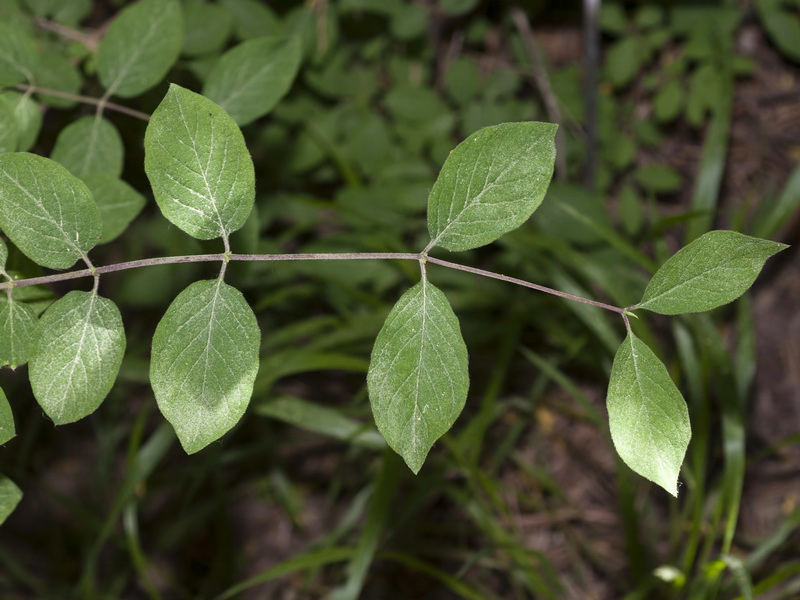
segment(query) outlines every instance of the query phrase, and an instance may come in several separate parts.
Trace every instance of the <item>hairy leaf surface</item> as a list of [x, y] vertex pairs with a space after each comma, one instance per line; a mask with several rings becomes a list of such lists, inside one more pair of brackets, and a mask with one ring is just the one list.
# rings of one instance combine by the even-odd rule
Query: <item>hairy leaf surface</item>
[[102, 174], [118, 176], [122, 173], [124, 149], [122, 138], [114, 125], [105, 118], [94, 116], [85, 116], [70, 124], [59, 133], [51, 157], [66, 168], [74, 175], [82, 179], [91, 175]]
[[32, 348], [29, 369], [30, 380], [35, 397], [46, 413], [57, 425], [76, 421], [94, 412], [109, 393], [116, 379], [126, 346], [125, 334], [119, 310], [113, 302], [92, 292], [72, 291], [51, 305], [40, 319], [37, 335]]
[[177, 0], [143, 0], [124, 8], [114, 20], [99, 45], [96, 57], [97, 71], [101, 82], [108, 92], [123, 97], [134, 97], [146, 91], [161, 81], [178, 57], [181, 48], [183, 36], [182, 14], [180, 4]]
[[152, 186], [156, 200], [166, 218], [193, 237], [206, 240], [223, 236], [238, 229], [243, 225], [252, 209], [255, 196], [255, 184], [253, 164], [240, 130], [228, 114], [207, 98], [173, 84], [150, 120], [145, 137], [145, 170]]
[[263, 37], [241, 43], [224, 54], [212, 70], [203, 88], [203, 94], [223, 108], [241, 126], [249, 123], [271, 111], [282, 97], [289, 91], [300, 66], [302, 52], [299, 39], [294, 37], [287, 39], [272, 37]]
[[787, 245], [745, 235], [731, 231], [712, 231], [706, 233], [680, 250], [663, 264], [648, 283], [641, 302], [636, 308], [642, 308], [666, 315], [707, 311], [732, 301], [741, 296], [754, 282], [768, 258], [788, 247]]
[[102, 224], [102, 238], [99, 243], [107, 243], [118, 237], [145, 206], [146, 200], [141, 194], [125, 182], [112, 175], [104, 174], [97, 174], [85, 178], [84, 182], [92, 193], [100, 212]]
[[4, 475], [0, 475], [0, 524], [2, 524], [15, 509], [22, 498], [23, 494], [17, 485]]
[[159, 409], [174, 428], [185, 451], [191, 455], [219, 438], [237, 423], [248, 406], [259, 364], [260, 333], [255, 316], [241, 293], [221, 280], [195, 281], [176, 297], [157, 326], [153, 340], [150, 377]]
[[36, 332], [37, 319], [35, 311], [26, 304], [2, 297], [0, 301], [0, 365], [8, 365], [14, 368], [24, 364], [28, 361], [31, 342]]
[[4, 444], [16, 435], [14, 420], [10, 405], [4, 391], [0, 387], [0, 444]]
[[617, 351], [613, 362], [607, 397], [610, 431], [616, 450], [625, 463], [634, 471], [657, 484], [674, 496], [677, 496], [677, 480], [691, 435], [687, 405], [663, 364], [646, 344], [630, 332]]
[[97, 244], [101, 228], [99, 212], [88, 189], [82, 181], [71, 174], [55, 161], [27, 153], [0, 153], [0, 226], [18, 248], [30, 258], [40, 265], [55, 269], [67, 269]]
[[471, 135], [450, 153], [430, 193], [428, 203], [428, 228], [432, 240], [431, 247], [439, 246], [452, 251], [460, 251], [479, 247], [494, 241], [504, 234], [520, 226], [542, 202], [553, 173], [555, 158], [554, 138], [557, 126], [549, 123], [525, 122], [503, 124], [482, 129]]
[[462, 337], [458, 321], [443, 293], [427, 281], [421, 281], [402, 296], [389, 314], [377, 338], [372, 352], [367, 381], [372, 410], [378, 428], [390, 446], [402, 456], [413, 473], [419, 472], [433, 443], [450, 428], [462, 410], [466, 401], [469, 383], [467, 350]]

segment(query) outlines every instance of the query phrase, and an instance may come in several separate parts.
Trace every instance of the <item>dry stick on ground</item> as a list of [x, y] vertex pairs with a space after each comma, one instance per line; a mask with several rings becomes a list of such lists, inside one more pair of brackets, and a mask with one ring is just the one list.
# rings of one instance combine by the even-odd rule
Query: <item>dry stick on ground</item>
[[532, 74], [539, 93], [544, 103], [547, 114], [550, 121], [559, 125], [555, 139], [556, 151], [555, 173], [558, 180], [565, 181], [567, 176], [566, 151], [564, 133], [562, 127], [561, 111], [557, 99], [552, 91], [544, 62], [536, 42], [529, 22], [523, 11], [516, 6], [511, 11], [511, 15], [516, 27], [520, 34], [530, 57]]

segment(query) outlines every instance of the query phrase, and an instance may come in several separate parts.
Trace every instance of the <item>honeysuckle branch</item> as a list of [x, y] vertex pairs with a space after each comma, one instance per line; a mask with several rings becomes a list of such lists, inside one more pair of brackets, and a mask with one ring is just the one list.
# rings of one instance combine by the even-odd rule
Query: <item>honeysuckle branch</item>
[[427, 263], [502, 281], [539, 291], [565, 299], [582, 303], [620, 314], [627, 323], [624, 308], [584, 298], [517, 278], [486, 270], [431, 257], [424, 253], [308, 253], [286, 254], [235, 254], [226, 252], [214, 254], [175, 256], [143, 259], [55, 274], [0, 283], [0, 290], [33, 285], [41, 285], [86, 277], [95, 276], [136, 268], [160, 265], [187, 263], [229, 261], [255, 262], [274, 261], [377, 260], [403, 260], [418, 261], [423, 267]]
[[108, 101], [105, 97], [101, 98], [97, 98], [86, 96], [25, 84], [19, 84], [15, 86], [18, 90], [30, 93], [35, 93], [62, 98], [111, 110], [125, 114], [145, 121], [149, 121], [150, 115], [140, 111]]

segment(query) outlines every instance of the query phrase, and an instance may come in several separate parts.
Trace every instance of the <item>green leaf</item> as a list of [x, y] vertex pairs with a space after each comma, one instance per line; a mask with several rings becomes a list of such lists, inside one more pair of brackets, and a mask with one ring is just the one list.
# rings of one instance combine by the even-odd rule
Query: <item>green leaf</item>
[[37, 55], [33, 40], [22, 30], [4, 22], [0, 21], [0, 86], [6, 86], [10, 87], [26, 81], [33, 81], [33, 73], [36, 67]]
[[0, 387], [0, 444], [4, 444], [14, 437], [16, 434], [15, 425], [12, 411], [4, 391]]
[[368, 390], [376, 425], [392, 449], [401, 455], [411, 470], [416, 473], [420, 470], [430, 449], [436, 440], [448, 431], [464, 407], [469, 384], [467, 349], [462, 338], [458, 321], [443, 293], [424, 279], [405, 293], [390, 312], [375, 342], [367, 378]]
[[99, 79], [109, 94], [127, 97], [137, 96], [151, 88], [161, 81], [179, 56], [182, 43], [183, 29], [181, 6], [177, 0], [142, 0], [123, 9], [114, 20], [98, 47], [96, 62]]
[[212, 70], [207, 79], [203, 88], [203, 94], [223, 108], [241, 127], [270, 112], [289, 90], [297, 74], [301, 60], [301, 47], [299, 39], [295, 37], [287, 39], [271, 37], [263, 37], [241, 43], [224, 54]]
[[194, 282], [176, 297], [157, 326], [153, 340], [150, 378], [158, 405], [165, 418], [172, 424], [185, 451], [191, 455], [222, 436], [238, 422], [248, 406], [259, 364], [258, 357], [260, 334], [255, 315], [240, 292], [219, 279]]
[[478, 0], [442, 0], [440, 4], [440, 9], [446, 14], [450, 16], [461, 16], [473, 10], [478, 3]]
[[183, 9], [185, 27], [182, 51], [186, 56], [198, 56], [204, 54], [218, 52], [224, 47], [232, 31], [233, 23], [233, 17], [229, 10], [218, 4], [200, 3], [184, 4]]
[[95, 174], [107, 174], [118, 177], [122, 172], [124, 148], [121, 136], [111, 122], [99, 116], [85, 116], [70, 124], [59, 133], [50, 157], [64, 166], [74, 175], [82, 179]]
[[0, 298], [0, 365], [8, 365], [15, 368], [26, 363], [29, 358], [30, 345], [36, 331], [37, 319], [35, 311], [29, 305], [10, 299]]
[[635, 472], [659, 485], [673, 496], [677, 496], [677, 480], [691, 435], [691, 431], [687, 406], [664, 366], [648, 346], [629, 331], [628, 335], [619, 348], [613, 361], [607, 397], [607, 403], [611, 436], [617, 452], [626, 464]]
[[605, 60], [605, 68], [606, 76], [614, 88], [621, 88], [627, 86], [635, 77], [647, 59], [644, 40], [640, 36], [632, 35], [622, 38], [611, 45], [606, 53]]
[[11, 152], [16, 151], [18, 144], [18, 127], [14, 107], [6, 98], [0, 96], [0, 153]]
[[707, 311], [732, 301], [740, 296], [752, 285], [768, 258], [789, 246], [783, 244], [749, 236], [731, 231], [712, 231], [706, 233], [683, 248], [665, 262], [656, 272], [648, 284], [641, 301], [636, 307], [667, 315]]
[[0, 273], [5, 274], [5, 270], [6, 262], [8, 258], [8, 249], [6, 244], [4, 240], [0, 237]]
[[29, 376], [35, 397], [46, 413], [57, 425], [74, 422], [94, 412], [105, 398], [114, 384], [126, 347], [125, 335], [119, 310], [113, 302], [92, 292], [72, 291], [51, 305], [40, 319], [37, 335], [33, 344], [29, 367]]
[[92, 8], [92, 0], [25, 0], [25, 2], [34, 14], [41, 17], [47, 17], [59, 23], [73, 27], [79, 24], [80, 21], [85, 18]]
[[20, 151], [28, 151], [35, 143], [42, 125], [42, 112], [38, 104], [27, 95], [9, 90], [4, 92], [0, 93], [0, 97], [9, 102], [13, 109], [17, 128], [17, 146], [15, 150]]
[[112, 175], [104, 174], [97, 174], [84, 179], [85, 183], [91, 192], [99, 208], [102, 224], [102, 238], [99, 243], [104, 244], [116, 239], [127, 227], [132, 220], [139, 214], [146, 204], [145, 198], [128, 184]]
[[439, 246], [452, 251], [468, 250], [490, 243], [506, 233], [520, 226], [540, 204], [548, 188], [553, 171], [555, 158], [554, 138], [557, 125], [535, 122], [502, 124], [477, 131], [456, 147], [445, 162], [429, 196], [428, 207], [428, 227], [432, 240], [430, 247]]
[[205, 240], [225, 236], [243, 225], [252, 209], [255, 196], [255, 184], [253, 164], [241, 132], [232, 119], [218, 106], [203, 96], [172, 84], [166, 96], [152, 116], [145, 135], [145, 170], [153, 188], [156, 201], [166, 218], [193, 237]]
[[[38, 87], [74, 95], [80, 93], [83, 82], [83, 78], [77, 67], [61, 52], [54, 48], [43, 51], [39, 58], [34, 74], [36, 83]], [[70, 108], [78, 104], [75, 100], [47, 94], [37, 88], [36, 95], [47, 105], [59, 108]]]
[[683, 84], [677, 79], [673, 79], [663, 85], [656, 95], [653, 102], [654, 116], [658, 121], [663, 123], [672, 121], [679, 115], [683, 108], [685, 100], [685, 89]]
[[682, 179], [680, 173], [673, 168], [663, 165], [654, 164], [641, 167], [635, 171], [634, 177], [639, 184], [646, 190], [653, 193], [669, 193], [678, 191], [682, 184]]
[[3, 475], [0, 475], [0, 524], [2, 524], [15, 509], [21, 500], [23, 495], [20, 489], [9, 479]]
[[221, 0], [221, 5], [230, 11], [234, 18], [236, 34], [240, 39], [244, 40], [269, 35], [282, 34], [283, 26], [271, 7], [257, 0]]
[[86, 185], [53, 160], [26, 153], [0, 153], [0, 226], [18, 248], [36, 263], [54, 269], [67, 269], [97, 244], [101, 228], [99, 212]]

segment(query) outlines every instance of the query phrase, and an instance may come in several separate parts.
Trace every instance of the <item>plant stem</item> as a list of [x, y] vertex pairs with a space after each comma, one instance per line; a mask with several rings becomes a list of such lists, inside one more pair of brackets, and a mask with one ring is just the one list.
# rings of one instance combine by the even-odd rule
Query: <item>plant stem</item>
[[171, 264], [224, 261], [244, 261], [250, 262], [279, 261], [342, 260], [409, 260], [418, 261], [422, 265], [429, 263], [494, 279], [532, 289], [620, 314], [627, 323], [625, 309], [608, 304], [584, 298], [513, 277], [428, 256], [424, 253], [309, 253], [287, 254], [232, 254], [220, 253], [213, 254], [177, 256], [143, 259], [86, 269], [0, 283], [0, 290], [33, 285], [40, 285], [115, 272], [142, 267]]
[[53, 96], [96, 106], [101, 106], [111, 110], [125, 114], [145, 121], [149, 121], [150, 115], [115, 103], [109, 102], [104, 98], [101, 99], [54, 90], [26, 84], [19, 84], [14, 87], [21, 91]]

